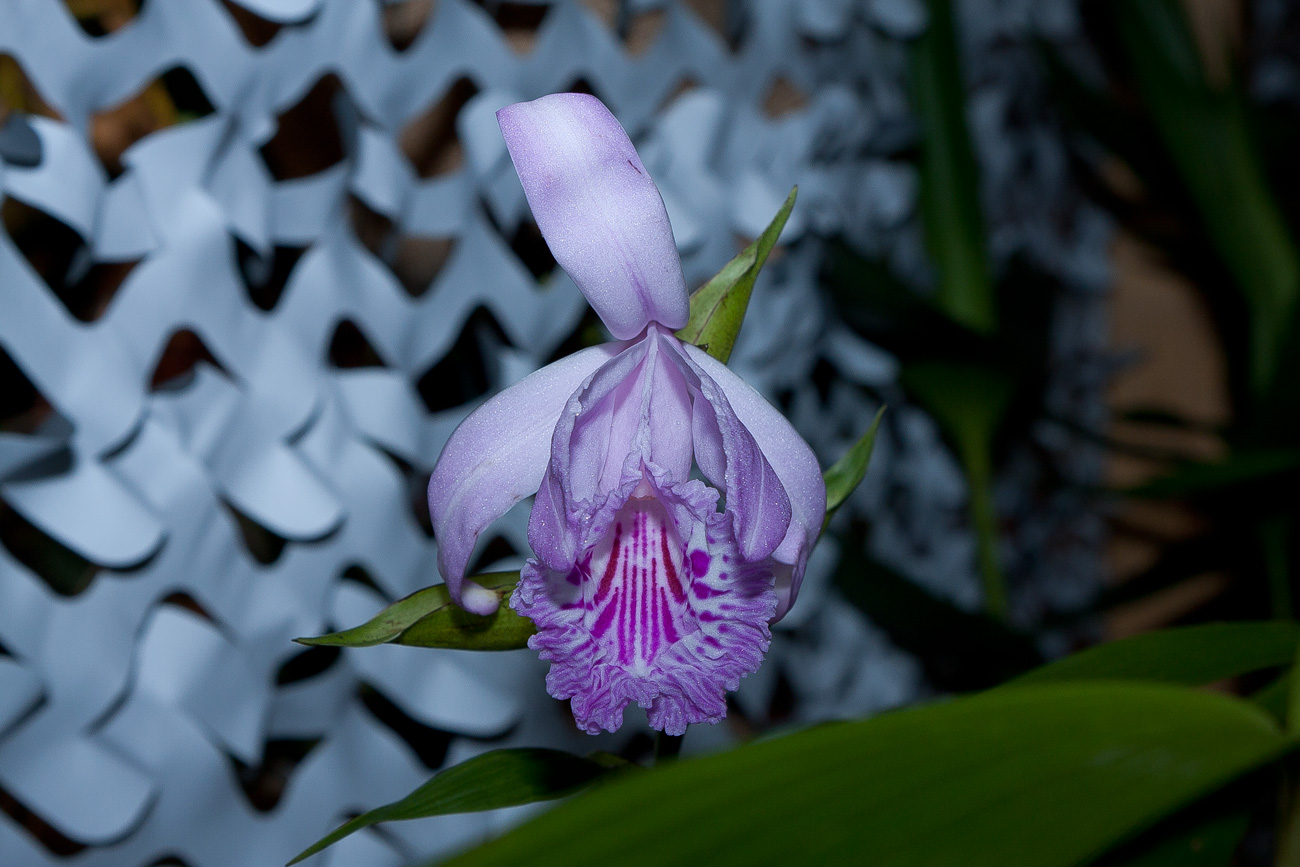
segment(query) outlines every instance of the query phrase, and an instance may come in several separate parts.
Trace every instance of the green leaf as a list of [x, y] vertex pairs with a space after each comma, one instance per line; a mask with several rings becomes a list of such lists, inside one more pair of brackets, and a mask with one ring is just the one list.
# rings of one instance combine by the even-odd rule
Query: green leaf
[[886, 408], [882, 405], [868, 429], [841, 459], [823, 473], [827, 494], [827, 511], [823, 526], [824, 530], [831, 516], [853, 492], [862, 480], [868, 467], [873, 450], [877, 430]]
[[1100, 645], [1031, 671], [1010, 682], [1008, 686], [1038, 685], [1053, 682], [1089, 680], [1145, 680], [1196, 686], [1264, 669], [1291, 664], [1300, 640], [1300, 625], [1283, 621], [1221, 623], [1170, 628]]
[[[1295, 527], [1295, 518], [1285, 515], [1277, 515], [1261, 522], [1254, 528], [1257, 543], [1259, 547], [1264, 573], [1269, 589], [1271, 614], [1277, 619], [1291, 619], [1294, 615], [1294, 605], [1292, 589], [1292, 575], [1293, 567], [1290, 549]], [[1291, 703], [1300, 715], [1300, 697]]]
[[1087, 615], [1110, 610], [1150, 596], [1194, 576], [1213, 571], [1233, 568], [1239, 563], [1240, 537], [1229, 528], [1212, 528], [1209, 532], [1169, 543], [1153, 564], [1128, 580], [1103, 590], [1093, 602]]
[[1288, 703], [1291, 686], [1291, 671], [1287, 670], [1266, 685], [1250, 695], [1250, 700], [1274, 717], [1280, 723], [1285, 723], [1288, 713]]
[[1191, 419], [1163, 408], [1152, 406], [1140, 406], [1120, 411], [1117, 416], [1118, 421], [1187, 430], [1221, 436], [1224, 432], [1223, 426], [1212, 422]]
[[1164, 476], [1126, 491], [1129, 496], [1148, 498], [1164, 498], [1181, 499], [1201, 495], [1219, 496], [1227, 489], [1260, 484], [1293, 484], [1295, 471], [1300, 470], [1300, 451], [1289, 449], [1238, 450], [1226, 460], [1214, 463], [1197, 463], [1187, 464]]
[[712, 278], [693, 293], [690, 299], [690, 318], [687, 325], [676, 333], [679, 339], [699, 347], [724, 364], [728, 361], [743, 322], [754, 284], [770, 252], [775, 245], [795, 203], [798, 190], [795, 186], [769, 225], [759, 237], [728, 263]]
[[1286, 706], [1284, 727], [1288, 734], [1295, 736], [1300, 736], [1300, 681], [1297, 677], [1298, 668], [1296, 663], [1300, 662], [1300, 645], [1298, 645], [1293, 662], [1288, 673], [1288, 692]]
[[900, 377], [904, 386], [934, 416], [936, 421], [956, 447], [960, 457], [967, 463], [966, 452], [988, 450], [1014, 396], [1015, 382], [999, 370], [976, 365], [935, 361], [919, 361], [904, 366]]
[[297, 863], [355, 832], [379, 822], [423, 818], [440, 815], [488, 810], [554, 799], [570, 794], [627, 763], [617, 757], [600, 754], [585, 758], [550, 749], [502, 749], [485, 753], [442, 771], [401, 800], [369, 811], [347, 822], [296, 856], [289, 864]]
[[1094, 867], [1183, 867], [1230, 867], [1237, 849], [1250, 823], [1251, 815], [1249, 810], [1236, 810], [1225, 814], [1216, 816], [1191, 828], [1167, 835], [1123, 859], [1105, 859]]
[[350, 629], [316, 637], [295, 639], [298, 643], [312, 646], [362, 647], [391, 643], [413, 646], [476, 650], [509, 650], [525, 647], [528, 639], [535, 631], [531, 621], [518, 615], [505, 604], [519, 577], [517, 572], [500, 572], [475, 576], [469, 579], [497, 593], [503, 603], [493, 615], [483, 616], [468, 613], [453, 603], [444, 584], [428, 587], [395, 602], [366, 623]]
[[970, 490], [969, 510], [977, 541], [977, 563], [981, 579], [986, 611], [996, 619], [1006, 620], [1008, 606], [998, 553], [998, 523], [993, 501], [993, 440], [1009, 410], [1017, 384], [1007, 375], [990, 367], [934, 361], [905, 364], [901, 374], [903, 386], [929, 411], [954, 447], [965, 471]]
[[925, 32], [911, 43], [910, 63], [912, 100], [922, 132], [920, 170], [920, 207], [927, 247], [939, 271], [938, 304], [949, 317], [975, 331], [987, 335], [997, 328], [997, 313], [986, 248], [986, 236], [979, 196], [979, 176], [966, 123], [965, 97], [951, 0], [928, 0], [929, 22]]
[[[928, 592], [911, 580], [874, 561], [857, 562], [845, 556], [835, 574], [835, 584], [846, 599], [865, 613], [873, 623], [885, 631], [892, 643], [916, 656], [924, 669], [928, 681], [944, 692], [968, 692], [993, 687], [1044, 662], [1031, 637], [981, 613], [966, 611]], [[866, 536], [853, 532], [845, 538], [844, 549], [862, 551]]]
[[1127, 55], [1145, 103], [1210, 240], [1250, 309], [1250, 377], [1257, 397], [1267, 393], [1283, 369], [1279, 366], [1288, 327], [1295, 314], [1300, 290], [1300, 257], [1254, 141], [1245, 94], [1235, 81], [1222, 90], [1209, 84], [1201, 68], [1194, 38], [1178, 0], [1127, 0], [1113, 4]]
[[1265, 714], [1248, 703], [1219, 694], [1155, 684], [1081, 683], [1002, 690], [853, 723], [828, 725], [610, 782], [596, 795], [576, 798], [489, 844], [452, 861], [454, 865], [691, 864], [868, 864], [879, 867], [961, 864], [965, 867], [1073, 867], [1201, 796], [1292, 749], [1292, 743]]

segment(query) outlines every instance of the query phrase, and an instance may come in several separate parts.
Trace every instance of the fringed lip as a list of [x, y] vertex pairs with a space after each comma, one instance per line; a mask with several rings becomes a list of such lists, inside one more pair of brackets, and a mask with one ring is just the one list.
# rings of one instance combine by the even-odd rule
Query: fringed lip
[[[780, 606], [773, 582], [782, 565], [772, 556], [788, 533], [793, 508], [777, 474], [715, 380], [690, 360], [674, 335], [652, 323], [640, 340], [588, 378], [563, 408], [552, 439], [550, 460], [530, 521], [530, 541], [537, 555], [526, 567], [511, 604], [539, 628], [529, 644], [552, 664], [547, 688], [554, 697], [571, 699], [575, 719], [585, 731], [617, 730], [629, 702], [643, 706], [653, 727], [678, 734], [690, 723], [720, 721], [725, 715], [725, 693], [759, 667], [770, 640], [769, 624]], [[710, 484], [689, 478], [692, 457]], [[721, 492], [726, 494], [725, 511], [718, 508]]]
[[530, 559], [510, 605], [534, 621], [539, 631], [528, 644], [552, 665], [546, 684], [555, 698], [570, 699], [576, 723], [587, 732], [619, 729], [625, 707], [633, 701], [646, 709], [651, 727], [680, 735], [688, 724], [720, 721], [726, 713], [725, 692], [737, 688], [740, 679], [758, 668], [770, 642], [769, 622], [776, 608], [772, 559], [752, 563], [741, 556], [730, 520], [716, 509], [717, 492], [695, 479], [678, 485], [656, 480], [664, 475], [647, 466], [641, 479], [631, 478], [579, 521], [592, 529], [583, 539], [583, 555], [568, 572], [556, 571]]

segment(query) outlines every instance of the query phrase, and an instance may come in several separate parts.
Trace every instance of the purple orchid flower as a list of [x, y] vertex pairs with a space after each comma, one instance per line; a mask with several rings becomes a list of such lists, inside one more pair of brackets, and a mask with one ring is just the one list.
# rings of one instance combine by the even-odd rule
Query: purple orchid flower
[[[814, 454], [780, 413], [724, 365], [673, 334], [688, 321], [689, 297], [663, 201], [623, 129], [601, 102], [588, 95], [565, 93], [505, 107], [496, 115], [533, 212], [548, 245], [618, 341], [583, 350], [539, 370], [477, 408], [452, 434], [430, 478], [429, 501], [442, 575], [453, 598], [471, 613], [491, 614], [498, 604], [496, 595], [464, 578], [474, 543], [488, 525], [521, 499], [536, 492], [528, 533], [535, 555], [524, 568], [510, 605], [538, 628], [528, 645], [552, 663], [546, 686], [553, 697], [572, 700], [573, 717], [585, 731], [617, 730], [628, 702], [641, 704], [654, 728], [680, 735], [689, 723], [717, 722], [725, 716], [725, 693], [758, 668], [770, 642], [769, 625], [790, 610], [826, 509], [825, 485]], [[691, 477], [693, 464], [707, 482]]]

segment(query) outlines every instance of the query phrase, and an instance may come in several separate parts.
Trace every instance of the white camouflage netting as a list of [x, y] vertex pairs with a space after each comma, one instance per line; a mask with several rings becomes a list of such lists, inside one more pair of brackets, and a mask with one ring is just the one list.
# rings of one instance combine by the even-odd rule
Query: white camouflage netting
[[1257, 0], [1249, 7], [1253, 17], [1249, 31], [1250, 40], [1244, 51], [1253, 72], [1249, 84], [1252, 96], [1266, 104], [1281, 103], [1300, 104], [1300, 7], [1290, 0]]
[[[241, 7], [285, 26], [265, 47], [252, 47], [218, 0], [152, 0], [124, 29], [93, 39], [53, 0], [0, 4], [0, 45], [60, 117], [12, 120], [0, 145], [0, 194], [63, 222], [78, 239], [72, 269], [133, 263], [107, 308], [89, 323], [73, 316], [10, 237], [0, 232], [0, 346], [54, 413], [34, 430], [0, 430], [0, 501], [29, 532], [50, 537], [98, 569], [86, 589], [62, 596], [16, 550], [0, 549], [0, 789], [63, 837], [61, 858], [6, 813], [0, 813], [0, 864], [144, 865], [172, 856], [190, 867], [281, 863], [347, 815], [400, 797], [428, 776], [428, 768], [361, 695], [365, 683], [416, 722], [449, 734], [446, 763], [498, 746], [528, 743], [588, 750], [615, 741], [580, 738], [542, 688], [543, 669], [529, 653], [478, 655], [387, 647], [348, 651], [320, 673], [279, 684], [297, 637], [358, 623], [384, 603], [435, 581], [434, 548], [412, 508], [440, 446], [474, 401], [431, 412], [419, 393], [427, 374], [460, 344], [483, 356], [491, 391], [544, 364], [580, 325], [586, 304], [562, 271], [537, 277], [515, 251], [527, 208], [492, 115], [501, 105], [586, 83], [620, 116], [662, 189], [692, 284], [710, 275], [766, 223], [796, 180], [802, 187], [784, 255], [765, 272], [733, 364], [767, 393], [788, 395], [797, 420], [829, 460], [876, 410], [862, 386], [890, 390], [896, 363], [830, 320], [816, 285], [823, 238], [845, 231], [924, 283], [910, 169], [891, 157], [910, 133], [902, 74], [902, 40], [925, 26], [920, 0], [781, 0], [727, 5], [727, 21], [744, 24], [737, 50], [687, 6], [641, 0], [623, 11], [667, 10], [650, 46], [632, 55], [609, 26], [579, 2], [553, 3], [528, 53], [516, 53], [489, 11], [466, 0], [441, 0], [411, 46], [397, 52], [384, 34], [382, 4], [360, 0], [238, 0]], [[826, 587], [836, 552], [819, 548], [805, 592], [765, 666], [738, 698], [761, 721], [781, 672], [793, 689], [798, 720], [865, 712], [908, 700], [924, 687], [918, 666]], [[974, 588], [960, 477], [928, 417], [901, 405], [853, 507], [882, 521], [878, 552], [970, 605]], [[178, 66], [192, 74], [214, 111], [139, 139], [111, 180], [89, 142], [90, 120]], [[459, 847], [510, 820], [510, 813], [409, 822], [353, 836], [310, 863], [392, 865]], [[305, 177], [276, 179], [262, 155], [285, 114], [330, 73], [342, 83], [333, 103], [343, 159]], [[454, 118], [464, 162], [424, 178], [400, 149], [401, 133], [465, 79], [477, 90]], [[257, 809], [239, 783], [241, 768], [258, 769], [283, 741], [312, 745], [271, 810]], [[1072, 240], [1032, 219], [1006, 236], [1094, 267], [1105, 238]], [[449, 258], [413, 288], [396, 274], [405, 239], [454, 241]], [[192, 330], [215, 361], [151, 388], [173, 335]], [[985, 148], [1055, 149], [1049, 131], [1013, 131], [990, 115], [976, 139]], [[330, 359], [341, 321], [357, 328], [379, 363], [345, 368]], [[375, 253], [359, 240], [354, 199], [393, 226]], [[827, 402], [807, 383], [820, 359], [840, 374]], [[504, 518], [500, 534], [524, 552], [524, 510]], [[803, 94], [778, 116], [763, 110], [775, 86]], [[1029, 169], [1040, 195], [1056, 195], [1064, 173]], [[245, 535], [288, 541], [254, 557]], [[995, 191], [1028, 183], [1011, 169], [991, 182]], [[39, 137], [39, 163], [28, 158], [22, 122]], [[1098, 333], [1088, 330], [1068, 346], [1097, 348]], [[283, 277], [283, 292], [266, 300], [258, 290]], [[1034, 31], [1027, 19], [1010, 27], [1022, 42]], [[1017, 87], [1005, 68], [992, 87]], [[470, 314], [485, 307], [500, 331]], [[721, 726], [698, 741], [727, 738]]]

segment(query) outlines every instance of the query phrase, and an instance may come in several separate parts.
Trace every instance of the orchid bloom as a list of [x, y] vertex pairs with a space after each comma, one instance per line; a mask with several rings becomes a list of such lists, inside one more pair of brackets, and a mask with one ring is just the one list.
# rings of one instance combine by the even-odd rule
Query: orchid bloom
[[636, 700], [654, 728], [680, 735], [690, 723], [719, 721], [726, 715], [725, 693], [758, 668], [770, 642], [769, 625], [791, 608], [826, 509], [825, 487], [815, 455], [780, 413], [718, 360], [673, 335], [688, 321], [689, 296], [663, 201], [622, 127], [597, 98], [568, 92], [506, 107], [496, 114], [529, 204], [552, 253], [618, 340], [579, 351], [510, 386], [469, 415], [451, 436], [430, 478], [429, 501], [442, 575], [453, 599], [470, 612], [490, 615], [498, 605], [496, 594], [464, 579], [475, 541], [488, 525], [521, 499], [536, 492], [528, 530], [532, 551], [510, 605], [536, 625], [528, 645], [553, 664], [546, 682], [551, 696], [571, 700], [575, 720], [585, 731], [618, 730], [625, 706]]

